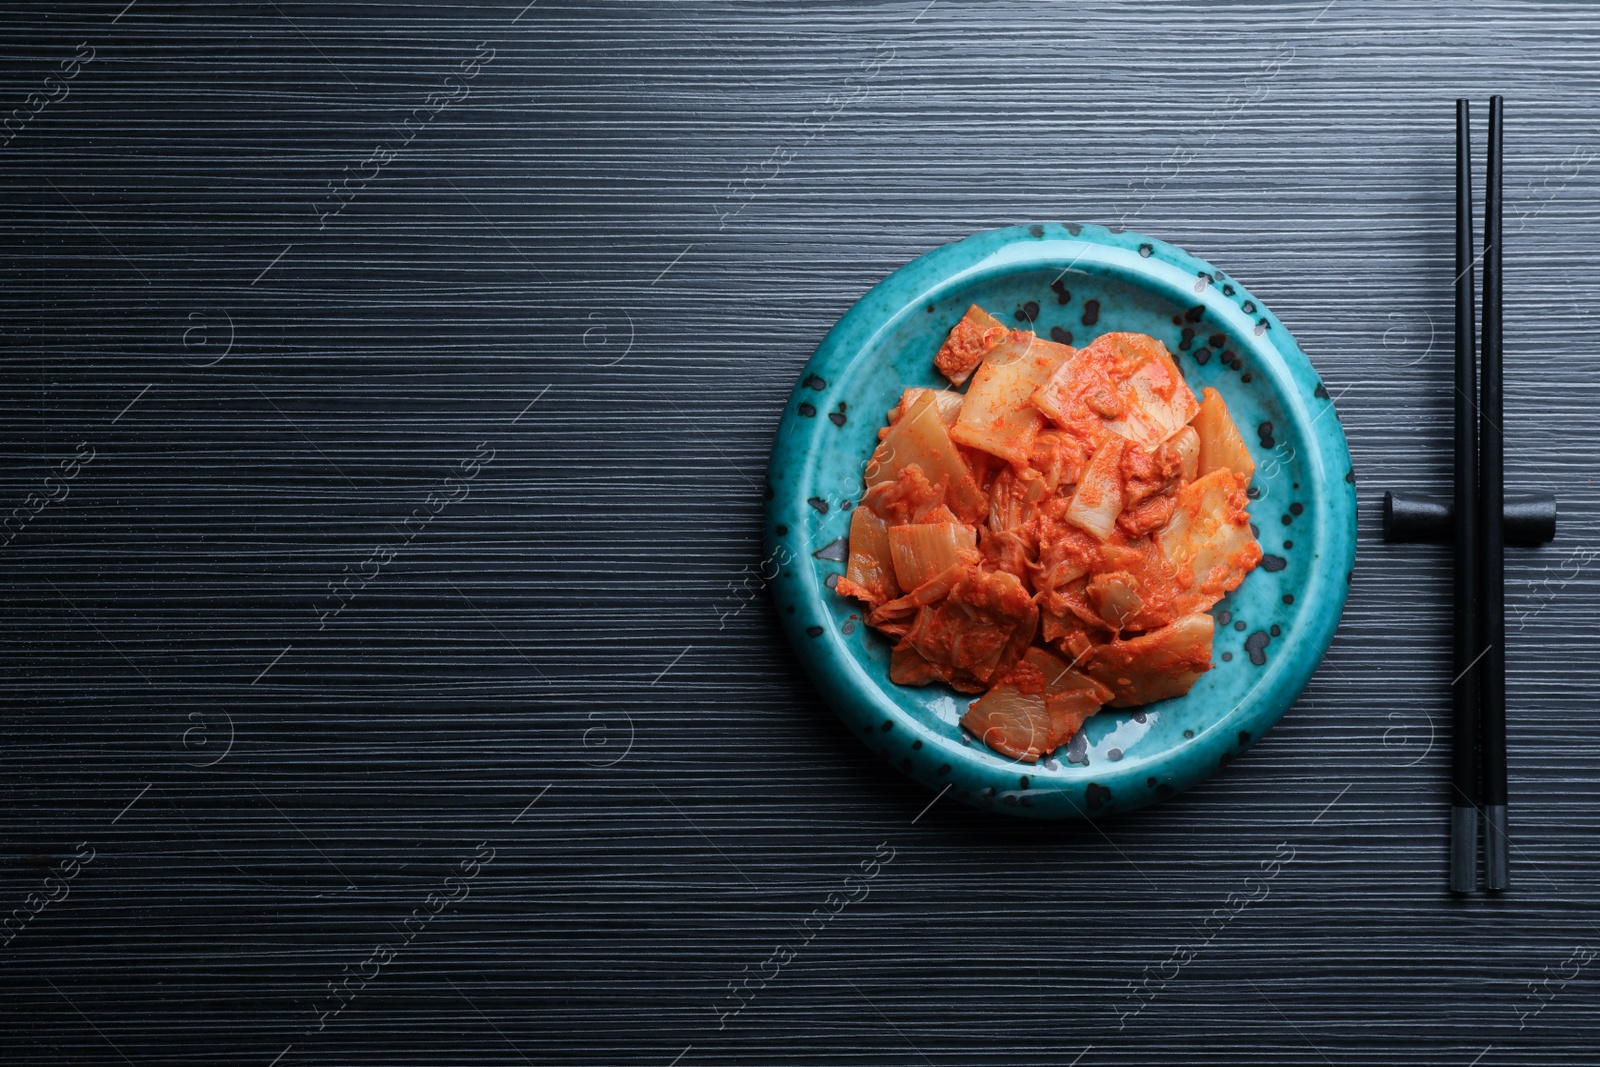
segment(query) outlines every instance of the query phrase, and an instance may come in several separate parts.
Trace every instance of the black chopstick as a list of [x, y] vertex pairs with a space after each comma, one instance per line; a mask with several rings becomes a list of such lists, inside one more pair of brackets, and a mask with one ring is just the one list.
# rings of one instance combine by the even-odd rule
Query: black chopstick
[[1509, 884], [1509, 840], [1507, 834], [1507, 794], [1504, 629], [1502, 278], [1502, 202], [1503, 98], [1497, 95], [1490, 100], [1485, 201], [1485, 249], [1483, 257], [1483, 297], [1478, 477], [1479, 633], [1482, 661], [1478, 669], [1479, 708], [1482, 737], [1485, 885], [1488, 890], [1504, 890]]
[[1456, 170], [1454, 508], [1454, 682], [1452, 688], [1452, 777], [1450, 861], [1450, 889], [1458, 893], [1476, 890], [1480, 792], [1479, 757], [1479, 678], [1473, 668], [1481, 650], [1477, 613], [1478, 558], [1477, 547], [1477, 449], [1478, 427], [1473, 279], [1474, 266], [1469, 103], [1464, 98], [1456, 100]]

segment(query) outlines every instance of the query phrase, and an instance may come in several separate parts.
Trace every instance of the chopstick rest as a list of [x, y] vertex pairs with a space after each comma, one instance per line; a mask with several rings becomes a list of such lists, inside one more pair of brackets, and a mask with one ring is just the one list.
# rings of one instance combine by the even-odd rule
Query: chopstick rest
[[[1383, 499], [1382, 524], [1384, 541], [1392, 543], [1451, 542], [1454, 537], [1454, 503], [1385, 492]], [[1503, 511], [1503, 534], [1506, 545], [1537, 547], [1554, 539], [1557, 525], [1557, 499], [1551, 494], [1534, 494], [1505, 499]]]

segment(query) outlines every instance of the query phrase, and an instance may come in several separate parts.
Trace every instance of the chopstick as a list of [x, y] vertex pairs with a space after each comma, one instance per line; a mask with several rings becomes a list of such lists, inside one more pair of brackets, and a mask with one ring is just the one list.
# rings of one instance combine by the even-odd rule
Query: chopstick
[[1450, 855], [1450, 890], [1467, 893], [1476, 889], [1480, 790], [1479, 761], [1479, 684], [1474, 668], [1480, 652], [1477, 587], [1479, 578], [1477, 499], [1478, 424], [1473, 279], [1474, 266], [1469, 103], [1464, 99], [1456, 100], [1456, 181], [1454, 471], [1454, 578], [1453, 649], [1455, 682], [1452, 687], [1452, 787]]
[[1504, 624], [1502, 274], [1502, 203], [1503, 97], [1496, 95], [1490, 100], [1485, 201], [1485, 249], [1483, 257], [1483, 299], [1478, 481], [1479, 641], [1483, 650], [1478, 675], [1479, 714], [1482, 737], [1482, 799], [1484, 826], [1485, 887], [1493, 892], [1509, 886], [1509, 839], [1507, 833], [1507, 795]]

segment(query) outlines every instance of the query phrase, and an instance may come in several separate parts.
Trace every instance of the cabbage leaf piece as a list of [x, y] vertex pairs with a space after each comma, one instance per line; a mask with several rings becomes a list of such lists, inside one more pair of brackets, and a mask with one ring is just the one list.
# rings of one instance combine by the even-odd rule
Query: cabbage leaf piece
[[1192, 425], [1199, 438], [1198, 475], [1204, 475], [1218, 469], [1227, 468], [1239, 473], [1247, 487], [1253, 475], [1255, 464], [1218, 391], [1209, 387], [1202, 389], [1202, 400]]
[[900, 597], [901, 589], [895, 573], [887, 523], [867, 507], [858, 507], [852, 514], [848, 544], [849, 555], [846, 573], [836, 585], [836, 591], [863, 601], [873, 608]]
[[987, 353], [998, 343], [1008, 337], [1011, 331], [1002, 323], [974, 303], [950, 332], [934, 359], [936, 367], [956, 386], [964, 384], [981, 363]]
[[931, 484], [944, 488], [946, 505], [964, 521], [974, 522], [987, 510], [988, 500], [977, 484], [939, 415], [939, 403], [931, 390], [912, 399], [910, 408], [891, 426], [866, 466], [864, 475], [867, 488], [895, 479], [903, 468], [916, 465]]
[[1060, 657], [1037, 647], [1028, 649], [1022, 661], [969, 708], [961, 723], [991, 748], [1020, 761], [1031, 763], [1071, 740], [1086, 719], [1100, 709], [1114, 694], [1108, 687], [1073, 669]]
[[1154, 338], [1134, 333], [1106, 333], [1062, 363], [1033, 394], [1033, 403], [1057, 426], [1076, 435], [1088, 448], [1097, 448], [1110, 433], [1151, 450], [1188, 424], [1198, 410], [1198, 404], [1164, 345]]
[[1017, 332], [994, 347], [973, 376], [957, 421], [949, 434], [957, 443], [994, 455], [1020, 468], [1027, 466], [1036, 434], [1045, 422], [1031, 399], [1036, 391], [1075, 350], [1067, 346], [1043, 340], [1031, 333]]
[[1167, 569], [1179, 592], [1171, 600], [1176, 614], [1207, 610], [1242, 582], [1246, 574], [1260, 562], [1262, 551], [1250, 528], [1244, 477], [1229, 468], [1218, 468], [1178, 490], [1173, 516], [1155, 536]]
[[976, 528], [970, 525], [951, 523], [924, 523], [920, 524], [894, 526], [887, 530], [887, 542], [895, 576], [901, 588], [915, 589], [958, 563], [977, 561], [977, 541]]
[[1087, 662], [1086, 673], [1112, 691], [1111, 707], [1135, 706], [1186, 694], [1201, 674], [1210, 669], [1214, 622], [1210, 615], [1197, 612], [1180, 618], [1168, 626], [1130, 638], [1117, 640], [1095, 647]]
[[1120, 462], [1125, 443], [1120, 437], [1111, 436], [1104, 440], [1091, 457], [1082, 474], [1064, 516], [1065, 520], [1093, 535], [1102, 542], [1111, 536], [1123, 506], [1123, 486], [1120, 470]]

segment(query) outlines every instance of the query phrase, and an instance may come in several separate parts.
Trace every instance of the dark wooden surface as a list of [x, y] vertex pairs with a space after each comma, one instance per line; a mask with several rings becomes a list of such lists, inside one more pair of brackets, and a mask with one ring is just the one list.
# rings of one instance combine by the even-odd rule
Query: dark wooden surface
[[[42, 107], [0, 133], [4, 239], [3, 505], [14, 535], [5, 546], [3, 861], [7, 1064], [1165, 1064], [1596, 1064], [1600, 722], [1595, 716], [1597, 210], [1600, 14], [1584, 4], [927, 4], [172, 4], [13, 6], [4, 19], [0, 109]], [[934, 244], [1035, 218], [1119, 223], [1172, 240], [1240, 277], [1290, 325], [1336, 396], [1360, 480], [1362, 542], [1344, 625], [1312, 686], [1270, 737], [1212, 782], [1162, 807], [1094, 827], [1025, 824], [935, 803], [845, 734], [796, 670], [756, 575], [765, 455], [783, 396], [825, 329], [872, 283]], [[1514, 891], [1497, 900], [1445, 895], [1449, 567], [1439, 546], [1385, 547], [1374, 521], [1382, 489], [1448, 491], [1452, 98], [1507, 95], [1507, 427], [1512, 485], [1560, 494], [1559, 542], [1508, 558]]]

